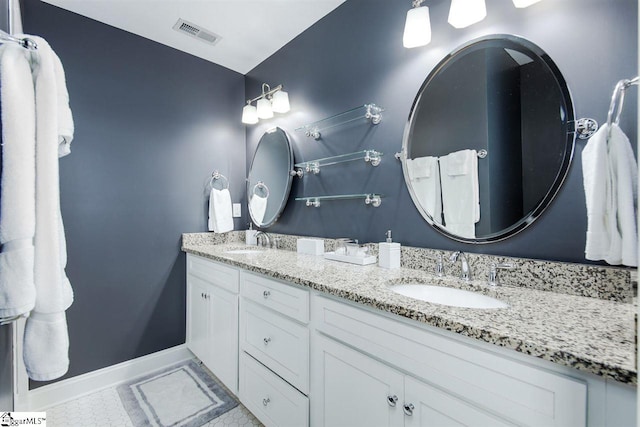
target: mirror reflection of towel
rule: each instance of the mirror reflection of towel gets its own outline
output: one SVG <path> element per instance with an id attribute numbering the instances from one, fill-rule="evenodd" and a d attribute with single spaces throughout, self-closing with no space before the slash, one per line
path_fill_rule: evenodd
<path id="1" fill-rule="evenodd" d="M 262 197 L 254 193 L 250 200 L 249 207 L 253 220 L 259 225 L 263 224 L 263 221 L 266 210 L 268 198 L 266 197 Z"/>
<path id="2" fill-rule="evenodd" d="M 228 189 L 219 190 L 214 188 L 213 187 L 210 194 L 209 207 L 209 212 L 208 229 L 217 233 L 222 233 L 234 230 L 234 227 L 232 213 L 232 205 L 230 193 Z"/>
<path id="3" fill-rule="evenodd" d="M 465 238 L 475 238 L 475 224 L 480 218 L 479 197 L 478 164 L 477 152 L 473 150 L 462 150 L 440 157 L 443 208 L 446 227 L 452 233 Z"/>

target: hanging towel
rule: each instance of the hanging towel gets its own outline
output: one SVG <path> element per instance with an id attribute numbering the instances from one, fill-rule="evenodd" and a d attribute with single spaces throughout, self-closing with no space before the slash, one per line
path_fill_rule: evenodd
<path id="1" fill-rule="evenodd" d="M 54 72 L 56 81 L 58 112 L 58 156 L 62 157 L 70 154 L 71 148 L 70 146 L 73 139 L 74 131 L 74 124 L 71 110 L 69 104 L 69 97 L 66 84 L 66 80 L 64 70 L 60 60 L 55 53 L 52 57 L 54 62 Z"/>
<path id="2" fill-rule="evenodd" d="M 209 211 L 208 230 L 217 233 L 222 233 L 234 230 L 232 212 L 232 205 L 230 193 L 228 189 L 224 189 L 220 190 L 213 188 L 211 189 L 209 203 Z"/>
<path id="3" fill-rule="evenodd" d="M 438 161 L 437 157 L 428 156 L 412 159 L 407 159 L 406 164 L 410 182 L 414 193 L 419 203 L 430 217 L 437 223 L 442 223 L 442 209 L 440 183 L 440 175 Z"/>
<path id="4" fill-rule="evenodd" d="M 23 36 L 32 38 L 38 45 L 38 50 L 31 53 L 32 66 L 35 89 L 36 124 L 36 182 L 35 186 L 36 200 L 35 208 L 36 218 L 34 269 L 34 276 L 36 291 L 36 304 L 25 326 L 23 359 L 30 378 L 40 381 L 52 380 L 65 374 L 68 369 L 68 336 L 65 310 L 73 303 L 73 291 L 64 270 L 66 263 L 66 245 L 60 208 L 58 159 L 60 135 L 59 93 L 67 93 L 58 89 L 56 85 L 65 83 L 56 73 L 56 55 L 44 39 L 34 36 Z"/>
<path id="5" fill-rule="evenodd" d="M 2 171 L 0 189 L 0 322 L 28 314 L 35 306 L 36 293 L 34 279 L 34 253 L 33 240 L 36 226 L 35 205 L 35 112 L 34 90 L 28 51 L 10 42 L 0 46 L 0 94 L 2 109 Z"/>
<path id="6" fill-rule="evenodd" d="M 608 124 L 604 124 L 588 141 L 582 153 L 583 180 L 587 210 L 587 228 L 585 252 L 585 258 L 589 260 L 603 260 L 613 265 L 637 266 L 637 225 L 636 221 L 637 199 L 637 164 L 629 140 L 617 125 L 611 125 L 611 136 L 607 144 Z"/>
<path id="7" fill-rule="evenodd" d="M 267 206 L 268 198 L 253 194 L 250 200 L 249 208 L 254 221 L 258 226 L 262 225 Z"/>
<path id="8" fill-rule="evenodd" d="M 480 218 L 479 196 L 478 163 L 477 152 L 473 150 L 461 150 L 439 158 L 441 173 L 442 201 L 446 228 L 452 233 L 464 238 L 475 238 L 475 224 Z"/>

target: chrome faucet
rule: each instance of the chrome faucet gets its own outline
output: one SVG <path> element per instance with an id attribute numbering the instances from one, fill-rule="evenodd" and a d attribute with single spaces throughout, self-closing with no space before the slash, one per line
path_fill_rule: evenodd
<path id="1" fill-rule="evenodd" d="M 263 231 L 258 231 L 255 235 L 256 241 L 258 246 L 270 248 L 271 246 L 271 239 L 269 234 Z"/>
<path id="2" fill-rule="evenodd" d="M 472 276 L 471 271 L 466 255 L 461 251 L 456 251 L 450 256 L 449 261 L 454 264 L 459 258 L 461 262 L 461 273 L 460 278 L 466 281 L 470 281 Z"/>
<path id="3" fill-rule="evenodd" d="M 500 263 L 502 264 L 491 263 L 489 272 L 488 277 L 488 284 L 491 286 L 501 286 L 498 274 L 498 269 L 503 269 L 508 270 L 517 268 L 517 265 L 510 263 Z"/>

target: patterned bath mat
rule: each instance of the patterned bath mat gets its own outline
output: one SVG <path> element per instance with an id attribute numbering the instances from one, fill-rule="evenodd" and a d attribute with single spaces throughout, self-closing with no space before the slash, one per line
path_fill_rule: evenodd
<path id="1" fill-rule="evenodd" d="M 237 406 L 237 401 L 230 395 L 194 361 L 190 361 L 183 364 L 177 365 L 165 370 L 142 377 L 117 387 L 118 394 L 134 426 L 175 427 L 199 427 L 214 419 Z"/>

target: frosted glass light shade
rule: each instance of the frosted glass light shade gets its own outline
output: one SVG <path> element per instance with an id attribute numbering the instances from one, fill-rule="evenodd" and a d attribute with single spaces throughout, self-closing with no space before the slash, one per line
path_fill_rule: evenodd
<path id="1" fill-rule="evenodd" d="M 513 0 L 513 2 L 516 8 L 525 8 L 540 1 L 541 0 Z"/>
<path id="2" fill-rule="evenodd" d="M 452 2 L 448 18 L 448 22 L 455 28 L 464 28 L 480 21 L 486 17 L 486 6 L 484 0 L 452 0 Z"/>
<path id="3" fill-rule="evenodd" d="M 410 9 L 407 13 L 403 38 L 403 46 L 406 48 L 412 48 L 427 45 L 431 40 L 431 32 L 429 8 L 426 6 L 419 7 Z"/>
<path id="4" fill-rule="evenodd" d="M 273 117 L 273 112 L 272 108 L 271 101 L 265 98 L 262 98 L 257 101 L 257 114 L 258 118 L 263 119 L 268 119 Z"/>
<path id="5" fill-rule="evenodd" d="M 273 95 L 272 102 L 272 108 L 273 112 L 280 113 L 285 113 L 289 111 L 290 107 L 288 93 L 284 91 L 280 90 Z"/>
<path id="6" fill-rule="evenodd" d="M 254 124 L 258 123 L 259 119 L 258 120 L 257 110 L 255 106 L 248 104 L 243 108 L 242 119 L 242 123 L 249 124 Z"/>

